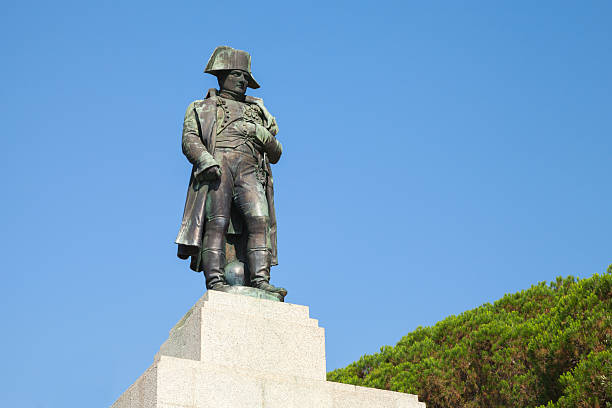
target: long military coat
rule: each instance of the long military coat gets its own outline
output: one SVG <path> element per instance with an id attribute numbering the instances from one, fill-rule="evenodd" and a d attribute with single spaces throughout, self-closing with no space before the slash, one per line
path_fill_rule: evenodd
<path id="1" fill-rule="evenodd" d="M 204 100 L 196 100 L 188 106 L 185 116 L 182 137 L 182 151 L 193 166 L 189 183 L 183 218 L 178 235 L 175 241 L 178 245 L 178 258 L 185 259 L 191 257 L 191 269 L 198 272 L 202 271 L 201 258 L 201 249 L 202 241 L 205 230 L 205 205 L 208 188 L 208 182 L 198 182 L 196 176 L 211 166 L 217 164 L 213 157 L 215 148 L 215 139 L 224 119 L 224 110 L 219 108 L 220 102 L 215 89 L 211 89 Z M 274 209 L 273 182 L 270 163 L 266 157 L 265 165 L 267 172 L 266 194 L 270 218 L 269 231 L 272 259 L 271 265 L 277 265 L 277 235 L 276 218 Z M 274 117 L 268 112 L 260 98 L 246 96 L 245 102 L 256 104 L 260 107 L 264 115 L 264 125 L 274 137 L 279 131 Z M 241 233 L 240 228 L 237 224 L 234 213 L 228 234 L 236 234 Z"/>

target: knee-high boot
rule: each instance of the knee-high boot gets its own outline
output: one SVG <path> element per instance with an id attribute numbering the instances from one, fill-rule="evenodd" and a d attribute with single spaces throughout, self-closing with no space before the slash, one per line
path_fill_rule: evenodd
<path id="1" fill-rule="evenodd" d="M 265 216 L 245 216 L 248 231 L 247 252 L 247 261 L 250 273 L 251 286 L 267 291 L 279 294 L 283 297 L 287 294 L 286 289 L 276 287 L 270 284 L 270 272 L 271 256 L 267 245 L 268 239 L 267 235 L 268 233 L 269 217 Z"/>
<path id="2" fill-rule="evenodd" d="M 252 249 L 247 249 L 247 260 L 250 272 L 250 277 L 252 286 L 269 292 L 277 293 L 284 297 L 287 293 L 287 290 L 283 288 L 277 287 L 269 283 L 270 277 L 270 251 L 266 248 L 254 248 Z"/>
<path id="3" fill-rule="evenodd" d="M 224 217 L 216 217 L 207 220 L 206 229 L 203 240 L 202 261 L 202 265 L 206 280 L 206 285 L 207 289 L 216 290 L 226 290 L 230 287 L 226 283 L 224 273 L 224 269 L 226 262 L 224 247 L 224 236 L 229 220 Z"/>
<path id="4" fill-rule="evenodd" d="M 224 290 L 230 287 L 226 283 L 224 274 L 225 258 L 224 251 L 219 249 L 205 249 L 202 254 L 202 263 L 205 276 L 207 289 L 216 290 Z"/>

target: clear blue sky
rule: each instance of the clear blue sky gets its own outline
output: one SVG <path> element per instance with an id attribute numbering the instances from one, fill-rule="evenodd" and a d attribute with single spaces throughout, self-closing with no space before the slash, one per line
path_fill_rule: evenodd
<path id="1" fill-rule="evenodd" d="M 179 147 L 184 108 L 217 82 L 201 71 L 215 46 L 224 44 L 252 52 L 254 75 L 263 87 L 250 93 L 263 98 L 279 123 L 284 156 L 274 169 L 279 230 L 279 266 L 273 269 L 273 282 L 289 288 L 288 302 L 307 305 L 326 330 L 328 369 L 338 368 L 399 339 L 409 331 L 560 275 L 588 276 L 603 271 L 612 260 L 612 24 L 612 4 L 608 1 L 447 1 L 382 1 L 371 2 L 37 1 L 4 1 L 0 24 L 2 58 L 0 180 L 2 184 L 1 223 L 0 348 L 4 354 L 0 380 L 1 407 L 108 407 L 150 364 L 170 329 L 203 293 L 203 279 L 175 256 L 174 240 L 181 217 L 190 168 Z"/>

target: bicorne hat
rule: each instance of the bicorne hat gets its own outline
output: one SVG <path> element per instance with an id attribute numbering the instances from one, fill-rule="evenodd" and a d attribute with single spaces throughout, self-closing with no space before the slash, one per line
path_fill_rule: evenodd
<path id="1" fill-rule="evenodd" d="M 214 51 L 209 60 L 204 71 L 205 73 L 209 73 L 216 76 L 219 71 L 230 70 L 241 70 L 246 72 L 249 74 L 248 87 L 255 89 L 259 88 L 260 86 L 253 77 L 251 70 L 251 58 L 249 53 L 245 51 L 235 49 L 228 46 L 218 46 Z"/>

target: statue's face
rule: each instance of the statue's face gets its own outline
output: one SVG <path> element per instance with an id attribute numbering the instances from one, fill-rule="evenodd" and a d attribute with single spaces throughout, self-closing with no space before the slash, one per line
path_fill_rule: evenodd
<path id="1" fill-rule="evenodd" d="M 231 91 L 240 94 L 245 94 L 247 88 L 248 82 L 248 78 L 249 74 L 247 72 L 239 70 L 230 70 L 225 76 L 221 78 L 220 85 L 221 89 Z"/>

